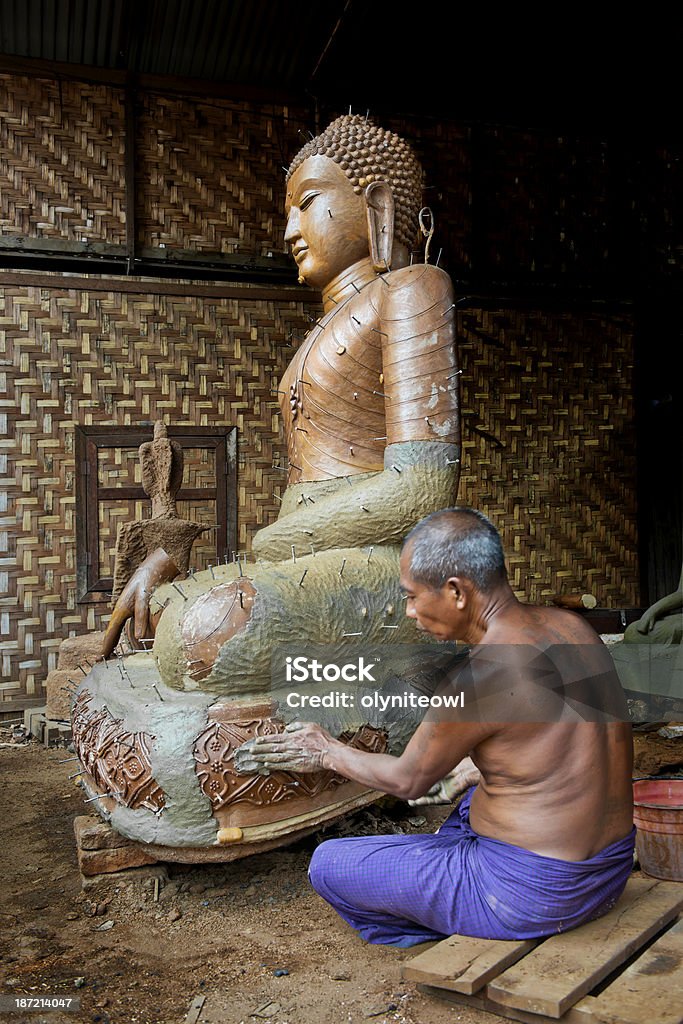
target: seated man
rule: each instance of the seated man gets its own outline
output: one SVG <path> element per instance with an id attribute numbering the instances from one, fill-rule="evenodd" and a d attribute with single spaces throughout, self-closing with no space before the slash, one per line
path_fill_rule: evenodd
<path id="1" fill-rule="evenodd" d="M 498 939 L 538 937 L 572 928 L 607 912 L 620 896 L 631 870 L 635 835 L 632 818 L 631 736 L 621 689 L 608 654 L 593 630 L 572 612 L 519 604 L 508 582 L 499 535 L 491 523 L 474 509 L 456 508 L 436 512 L 420 522 L 406 538 L 401 558 L 401 584 L 407 599 L 406 614 L 437 640 L 462 640 L 472 646 L 469 657 L 442 686 L 465 693 L 465 709 L 446 713 L 431 708 L 400 757 L 357 751 L 338 742 L 317 725 L 295 723 L 283 734 L 255 739 L 251 748 L 254 764 L 307 772 L 326 768 L 403 799 L 418 798 L 469 754 L 482 776 L 435 835 L 398 835 L 329 840 L 316 849 L 309 871 L 313 887 L 369 942 L 407 946 L 455 933 Z"/>

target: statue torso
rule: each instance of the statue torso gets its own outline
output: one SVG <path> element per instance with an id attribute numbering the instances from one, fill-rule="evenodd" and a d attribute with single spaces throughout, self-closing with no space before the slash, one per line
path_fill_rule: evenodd
<path id="1" fill-rule="evenodd" d="M 334 478 L 383 470 L 385 446 L 394 442 L 424 440 L 457 441 L 457 385 L 450 278 L 437 268 L 421 265 L 378 276 L 374 273 L 355 278 L 355 286 L 346 290 L 311 330 L 282 377 L 279 397 L 288 449 L 290 483 Z"/>

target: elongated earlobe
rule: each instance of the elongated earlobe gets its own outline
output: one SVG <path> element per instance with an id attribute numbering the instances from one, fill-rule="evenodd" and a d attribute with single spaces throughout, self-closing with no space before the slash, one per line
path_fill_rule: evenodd
<path id="1" fill-rule="evenodd" d="M 380 273 L 390 270 L 394 235 L 394 201 L 391 189 L 385 182 L 378 181 L 368 185 L 365 191 L 365 197 L 367 210 L 369 247 L 374 269 Z"/>

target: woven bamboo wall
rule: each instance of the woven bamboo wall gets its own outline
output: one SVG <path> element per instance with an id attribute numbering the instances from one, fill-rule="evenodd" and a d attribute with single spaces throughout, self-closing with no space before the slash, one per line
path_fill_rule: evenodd
<path id="1" fill-rule="evenodd" d="M 629 318 L 579 314 L 479 310 L 460 313 L 459 346 L 463 369 L 463 426 L 464 450 L 459 502 L 477 507 L 489 515 L 502 532 L 513 588 L 528 600 L 544 604 L 556 593 L 592 592 L 602 607 L 636 606 L 640 603 L 637 551 L 635 437 L 632 394 L 633 352 L 632 326 Z"/>
<path id="2" fill-rule="evenodd" d="M 289 337 L 303 335 L 308 325 L 302 303 L 193 297 L 44 288 L 8 287 L 0 298 L 0 387 L 3 446 L 0 451 L 2 541 L 0 545 L 0 635 L 2 651 L 2 699 L 39 694 L 41 680 L 54 664 L 58 645 L 65 636 L 99 628 L 108 606 L 79 606 L 76 602 L 74 425 L 134 425 L 162 418 L 176 425 L 229 425 L 238 427 L 238 536 L 240 548 L 246 548 L 255 530 L 276 516 L 283 475 L 270 467 L 285 453 L 280 444 L 276 397 L 271 392 L 293 350 Z"/>
<path id="3" fill-rule="evenodd" d="M 399 116 L 381 117 L 378 122 L 411 140 L 425 169 L 426 189 L 423 201 L 435 210 L 436 224 L 433 253 L 443 248 L 443 264 L 453 276 L 483 280 L 569 280 L 599 287 L 608 283 L 612 293 L 626 294 L 648 282 L 664 282 L 679 278 L 683 267 L 683 143 L 676 138 L 661 146 L 646 136 L 620 137 L 535 130 L 485 123 L 464 124 L 453 119 Z M 333 110 L 329 117 L 345 112 Z"/>
<path id="4" fill-rule="evenodd" d="M 125 241 L 124 118 L 121 91 L 108 87 L 76 82 L 60 82 L 0 74 L 0 229 L 2 233 L 68 241 L 97 241 L 123 245 Z"/>
<path id="5" fill-rule="evenodd" d="M 223 100 L 203 101 L 142 93 L 135 102 L 136 191 L 135 202 L 137 246 L 263 256 L 284 250 L 284 166 L 303 143 L 304 112 L 286 107 Z M 0 229 L 4 233 L 43 239 L 125 245 L 127 207 L 124 174 L 125 111 L 122 90 L 111 87 L 0 75 Z"/>
<path id="6" fill-rule="evenodd" d="M 274 518 L 283 475 L 270 468 L 282 451 L 272 389 L 307 325 L 303 302 L 201 297 L 180 284 L 176 296 L 143 281 L 138 292 L 67 287 L 68 279 L 55 279 L 45 288 L 9 283 L 0 292 L 0 580 L 1 698 L 36 697 L 64 636 L 98 628 L 107 607 L 76 604 L 74 425 L 135 425 L 161 417 L 176 425 L 236 425 L 239 431 L 238 502 L 239 546 L 247 547 L 256 528 Z M 629 320 L 585 314 L 459 309 L 465 450 L 460 500 L 484 508 L 502 528 L 516 590 L 528 599 L 541 600 L 564 589 L 591 589 L 602 605 L 638 605 L 631 388 L 632 340 Z M 283 249 L 283 169 L 301 144 L 300 128 L 312 127 L 302 112 L 219 100 L 208 102 L 149 95 L 138 97 L 136 222 L 139 245 L 260 255 Z M 528 138 L 511 164 L 517 136 L 485 128 L 488 147 L 461 124 L 400 120 L 385 123 L 411 138 L 426 164 L 429 203 L 438 215 L 433 255 L 444 246 L 443 266 L 466 274 L 477 257 L 488 267 L 537 264 L 561 274 L 563 252 L 576 253 L 575 267 L 600 235 L 604 166 L 600 159 L 576 164 L 576 150 Z M 126 243 L 122 93 L 108 87 L 0 76 L 0 227 L 3 233 L 63 241 Z M 561 166 L 562 199 L 583 188 L 590 196 L 569 209 L 564 250 L 557 218 L 540 251 L 534 244 L 553 204 L 548 196 L 532 216 L 553 160 Z M 653 208 L 648 223 L 662 260 L 674 241 L 669 219 Z M 471 198 L 483 181 L 488 191 L 484 213 Z M 562 178 L 569 166 L 578 178 Z"/>
<path id="7" fill-rule="evenodd" d="M 525 275 L 536 279 L 634 282 L 676 276 L 683 265 L 680 206 L 683 193 L 683 153 L 679 141 L 668 145 L 543 132 L 490 124 L 465 125 L 454 120 L 382 115 L 379 122 L 410 139 L 424 165 L 427 189 L 423 200 L 435 210 L 437 227 L 433 250 L 443 249 L 442 263 L 454 276 L 500 279 Z M 138 246 L 260 256 L 283 252 L 284 171 L 315 123 L 307 109 L 215 99 L 181 98 L 141 92 L 135 100 L 136 242 Z M 126 201 L 124 176 L 125 112 L 121 88 L 0 74 L 0 233 L 57 241 L 126 244 Z M 323 123 L 341 111 L 329 110 L 321 114 Z"/>
<path id="8" fill-rule="evenodd" d="M 303 122 L 294 110 L 220 101 L 210 103 L 152 95 L 141 96 L 138 127 L 137 176 L 139 181 L 138 236 L 139 245 L 266 256 L 272 251 L 284 252 L 284 167 L 304 141 L 299 132 Z"/>

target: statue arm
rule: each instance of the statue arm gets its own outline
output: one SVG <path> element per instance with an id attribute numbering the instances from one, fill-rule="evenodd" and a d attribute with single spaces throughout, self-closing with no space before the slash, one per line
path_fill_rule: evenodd
<path id="1" fill-rule="evenodd" d="M 638 622 L 635 625 L 639 633 L 645 635 L 653 630 L 655 625 L 658 620 L 671 613 L 683 608 L 683 575 L 681 583 L 676 591 L 662 598 L 649 607 Z"/>
<path id="2" fill-rule="evenodd" d="M 431 511 L 452 504 L 456 492 L 458 447 L 449 444 L 426 442 L 393 445 L 385 451 L 385 470 L 370 477 L 348 477 L 349 485 L 334 494 L 303 503 L 292 513 L 282 516 L 274 523 L 260 531 L 254 538 L 253 549 L 257 557 L 268 560 L 284 560 L 291 557 L 292 544 L 300 555 L 309 552 L 311 544 L 316 551 L 342 547 L 361 547 L 376 544 L 399 544 L 412 526 Z"/>
<path id="3" fill-rule="evenodd" d="M 457 364 L 455 342 L 454 299 L 451 278 L 438 268 L 428 265 L 417 265 L 391 273 L 381 295 L 383 385 L 385 397 L 387 444 L 429 441 L 460 445 L 459 401 L 459 370 Z"/>
<path id="4" fill-rule="evenodd" d="M 149 604 L 153 590 L 163 583 L 172 581 L 179 573 L 177 566 L 170 557 L 161 547 L 154 551 L 142 562 L 124 588 L 117 601 L 103 639 L 102 654 L 104 658 L 109 657 L 118 642 L 125 623 L 132 618 L 134 622 L 134 635 L 139 641 L 153 634 Z"/>

